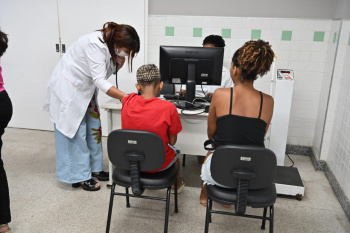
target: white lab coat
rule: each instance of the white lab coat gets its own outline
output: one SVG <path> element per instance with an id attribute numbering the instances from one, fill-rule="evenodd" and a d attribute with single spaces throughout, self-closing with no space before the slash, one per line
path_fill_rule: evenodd
<path id="1" fill-rule="evenodd" d="M 48 111 L 52 122 L 56 124 L 56 129 L 69 138 L 73 138 L 76 133 L 85 114 L 92 97 L 95 93 L 97 98 L 98 89 L 102 90 L 105 94 L 113 85 L 107 79 L 115 70 L 115 66 L 111 60 L 111 56 L 108 49 L 107 45 L 101 42 L 99 38 L 103 39 L 101 31 L 97 31 L 92 33 L 82 36 L 70 46 L 55 68 L 48 83 L 42 107 L 42 110 Z"/>
<path id="2" fill-rule="evenodd" d="M 196 91 L 195 96 L 198 97 L 206 97 L 204 96 L 208 93 L 214 93 L 217 88 L 224 88 L 233 87 L 234 85 L 230 75 L 230 71 L 225 67 L 223 65 L 222 73 L 221 84 L 220 86 L 202 85 L 196 85 Z M 186 84 L 182 85 L 181 89 L 186 90 Z M 203 87 L 203 91 L 202 89 Z M 204 90 L 204 94 L 203 92 Z"/>

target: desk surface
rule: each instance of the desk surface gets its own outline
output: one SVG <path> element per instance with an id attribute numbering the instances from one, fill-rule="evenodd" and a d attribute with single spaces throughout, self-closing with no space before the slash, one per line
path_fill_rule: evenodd
<path id="1" fill-rule="evenodd" d="M 106 110 L 115 110 L 120 111 L 122 107 L 122 105 L 120 101 L 116 99 L 112 99 L 107 102 L 101 105 L 100 107 Z M 196 110 L 187 110 L 177 109 L 179 114 L 182 115 L 194 115 L 200 117 L 206 117 L 207 119 L 208 113 L 204 113 L 202 109 Z"/>
<path id="2" fill-rule="evenodd" d="M 180 149 L 182 154 L 201 155 L 205 156 L 207 152 L 204 148 L 203 143 L 208 139 L 207 134 L 207 123 L 208 113 L 202 113 L 201 114 L 202 110 L 191 111 L 178 109 L 178 111 L 182 125 L 182 131 L 178 135 L 176 145 Z M 112 130 L 121 128 L 121 113 L 122 105 L 120 101 L 115 99 L 112 99 L 100 106 L 108 112 L 108 124 L 109 132 Z"/>

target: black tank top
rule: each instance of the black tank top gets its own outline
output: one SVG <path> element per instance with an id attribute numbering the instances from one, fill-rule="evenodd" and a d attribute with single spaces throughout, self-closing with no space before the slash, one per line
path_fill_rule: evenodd
<path id="1" fill-rule="evenodd" d="M 243 116 L 235 115 L 231 114 L 232 106 L 233 89 L 231 87 L 231 92 L 230 109 L 229 114 L 217 118 L 217 130 L 214 137 L 214 147 L 216 148 L 221 145 L 226 145 L 230 144 L 239 145 L 250 145 L 264 147 L 264 139 L 267 123 L 260 118 L 262 109 L 263 101 L 263 96 L 261 92 L 260 93 L 261 98 L 260 109 L 258 118 L 247 117 Z"/>

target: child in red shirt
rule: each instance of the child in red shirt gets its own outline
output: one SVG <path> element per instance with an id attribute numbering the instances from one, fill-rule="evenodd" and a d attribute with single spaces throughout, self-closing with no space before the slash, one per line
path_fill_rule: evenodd
<path id="1" fill-rule="evenodd" d="M 175 158 L 175 152 L 172 146 L 175 145 L 177 139 L 177 135 L 182 129 L 181 121 L 178 114 L 177 109 L 173 103 L 157 98 L 163 86 L 163 83 L 160 79 L 160 73 L 157 67 L 153 64 L 148 64 L 140 67 L 137 71 L 137 82 L 136 87 L 140 95 L 133 93 L 122 99 L 122 103 L 123 105 L 121 113 L 122 127 L 124 129 L 131 129 L 142 130 L 152 132 L 160 136 L 163 140 L 166 153 L 165 157 L 165 161 L 162 167 L 156 170 L 150 172 L 155 172 L 163 170 L 169 167 L 176 161 L 179 167 L 178 174 L 178 193 L 181 192 L 185 184 L 182 178 L 180 178 L 180 162 L 178 158 L 178 153 Z"/>

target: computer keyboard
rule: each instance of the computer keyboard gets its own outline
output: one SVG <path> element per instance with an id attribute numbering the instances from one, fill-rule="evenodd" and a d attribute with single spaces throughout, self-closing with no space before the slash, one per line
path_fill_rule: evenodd
<path id="1" fill-rule="evenodd" d="M 163 99 L 170 100 L 185 100 L 185 96 L 176 95 L 166 94 L 162 96 L 165 98 Z M 196 97 L 195 100 L 197 102 L 211 102 L 211 98 L 203 97 Z"/>

